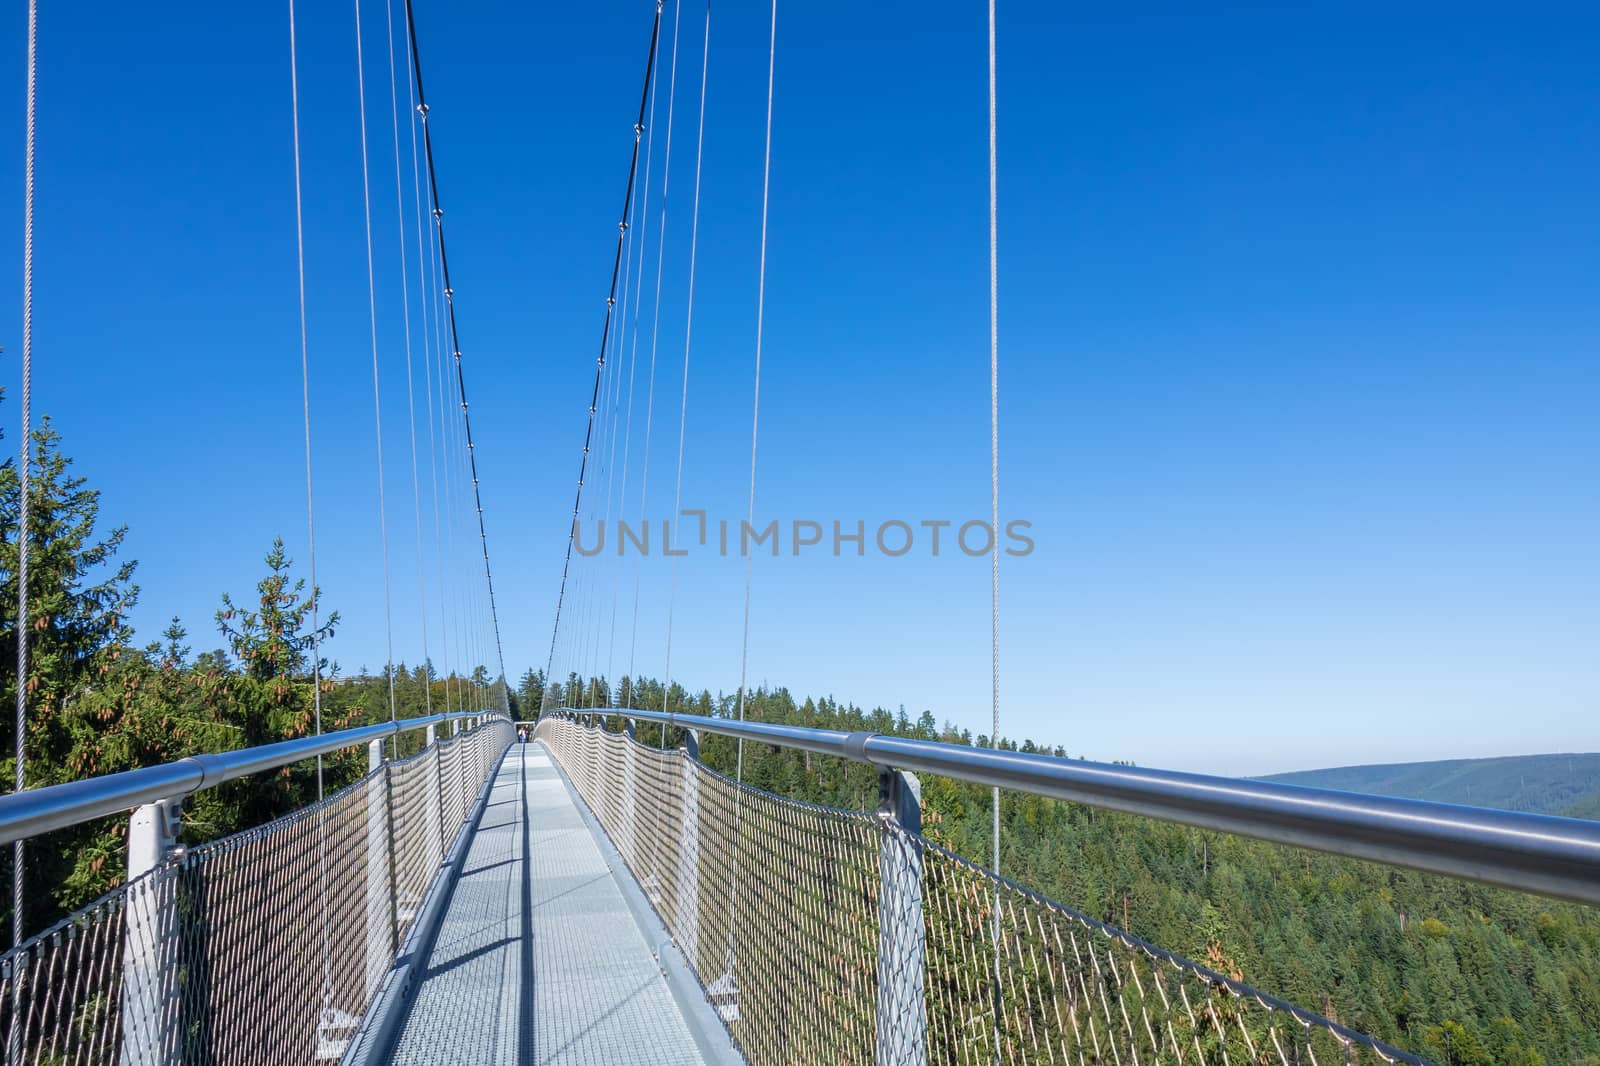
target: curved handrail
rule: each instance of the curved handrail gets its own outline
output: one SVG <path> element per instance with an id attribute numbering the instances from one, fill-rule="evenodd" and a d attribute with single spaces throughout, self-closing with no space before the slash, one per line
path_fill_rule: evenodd
<path id="1" fill-rule="evenodd" d="M 24 839 L 160 800 L 184 796 L 235 779 L 350 747 L 454 720 L 489 718 L 492 712 L 453 712 L 353 728 L 244 749 L 191 756 L 173 762 L 0 796 L 0 845 Z"/>
<path id="2" fill-rule="evenodd" d="M 896 769 L 930 773 L 1243 836 L 1600 906 L 1600 822 L 1233 778 L 1067 759 L 1048 755 L 970 747 L 863 732 L 839 731 L 621 708 L 561 709 L 560 714 L 630 718 L 805 750 Z"/>

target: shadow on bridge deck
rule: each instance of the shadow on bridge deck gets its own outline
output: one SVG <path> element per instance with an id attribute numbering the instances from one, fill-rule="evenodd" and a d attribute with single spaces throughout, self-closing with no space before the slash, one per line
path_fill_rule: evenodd
<path id="1" fill-rule="evenodd" d="M 513 744 L 500 766 L 394 1049 L 393 1063 L 540 1064 L 640 1063 L 673 1066 L 709 1061 L 701 1030 L 690 1025 L 619 882 L 629 874 L 594 836 L 569 787 L 540 744 Z"/>

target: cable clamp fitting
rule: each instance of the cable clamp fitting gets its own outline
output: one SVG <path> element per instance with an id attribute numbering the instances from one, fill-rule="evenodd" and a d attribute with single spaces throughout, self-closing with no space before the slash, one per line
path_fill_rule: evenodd
<path id="1" fill-rule="evenodd" d="M 871 762 L 866 753 L 866 745 L 869 740 L 879 735 L 878 733 L 869 731 L 851 732 L 845 739 L 843 744 L 845 757 L 862 762 Z"/>

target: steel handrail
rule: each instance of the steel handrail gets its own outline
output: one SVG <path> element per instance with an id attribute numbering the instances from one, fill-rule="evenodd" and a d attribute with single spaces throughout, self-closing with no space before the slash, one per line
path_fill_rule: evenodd
<path id="1" fill-rule="evenodd" d="M 169 763 L 8 794 L 0 797 L 0 844 L 9 843 L 128 810 L 147 803 L 184 796 L 230 780 L 273 769 L 349 747 L 456 720 L 492 717 L 492 712 L 452 712 L 354 728 L 243 749 L 191 756 Z"/>
<path id="2" fill-rule="evenodd" d="M 630 718 L 820 753 L 889 768 L 934 774 L 1248 837 L 1600 906 L 1600 822 L 1251 780 L 1102 763 L 896 737 L 872 732 L 848 732 L 623 708 L 561 708 L 560 714 Z"/>

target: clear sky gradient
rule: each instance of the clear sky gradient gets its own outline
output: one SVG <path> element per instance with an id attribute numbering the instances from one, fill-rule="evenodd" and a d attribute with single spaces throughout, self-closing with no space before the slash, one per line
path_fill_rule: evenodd
<path id="1" fill-rule="evenodd" d="M 1592 10 L 1381 6 L 1126 13 L 1002 0 L 1000 8 L 1001 471 L 1003 516 L 1031 520 L 1038 550 L 1002 565 L 1003 730 L 1097 758 L 1220 772 L 1600 748 L 1600 419 L 1600 207 L 1600 27 Z M 219 643 L 211 619 L 222 591 L 247 595 L 274 534 L 304 562 L 305 520 L 286 12 L 283 6 L 180 3 L 45 10 L 42 25 L 34 390 L 139 563 L 141 638 L 180 614 L 198 648 Z M 781 520 L 982 519 L 989 508 L 985 10 L 979 5 L 818 3 L 779 7 L 757 515 Z M 531 5 L 416 1 L 508 672 L 545 663 L 652 9 L 649 3 Z M 346 670 L 382 665 L 385 647 L 352 7 L 301 3 L 299 25 L 319 579 L 346 622 L 331 650 Z M 750 679 L 988 729 L 990 680 L 988 562 L 918 550 L 903 558 L 760 557 L 752 568 Z M 713 12 L 683 503 L 737 520 L 747 505 L 768 8 L 728 4 Z M 641 562 L 635 639 L 633 560 L 576 567 L 558 663 L 662 676 L 671 598 L 673 678 L 730 692 L 739 680 L 743 561 L 695 557 Z M 395 657 L 422 656 L 383 4 L 368 0 L 364 15 Z M 647 514 L 667 518 L 676 474 L 695 125 L 704 7 L 683 8 Z M 0 206 L 13 221 L 0 254 L 11 297 L 0 304 L 7 447 L 17 443 L 24 13 L 12 9 L 0 56 Z M 589 503 L 639 513 L 647 363 L 638 363 L 631 423 L 623 378 L 615 426 L 633 441 L 626 503 L 619 459 L 591 476 Z M 672 15 L 666 6 L 650 208 L 659 211 Z M 409 136 L 401 127 L 410 243 Z"/>

